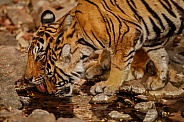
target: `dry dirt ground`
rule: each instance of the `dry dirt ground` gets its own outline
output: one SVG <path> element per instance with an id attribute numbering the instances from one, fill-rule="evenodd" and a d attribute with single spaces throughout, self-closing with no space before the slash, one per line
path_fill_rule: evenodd
<path id="1" fill-rule="evenodd" d="M 170 60 L 169 69 L 169 74 L 170 80 L 166 87 L 162 90 L 149 92 L 145 90 L 141 80 L 126 82 L 121 88 L 121 90 L 115 101 L 108 104 L 98 104 L 98 100 L 102 98 L 97 97 L 96 102 L 94 97 L 89 93 L 89 89 L 92 83 L 76 84 L 73 97 L 65 98 L 58 98 L 45 94 L 40 93 L 33 87 L 25 82 L 24 81 L 23 77 L 25 70 L 27 58 L 27 48 L 32 38 L 33 34 L 39 26 L 40 14 L 46 9 L 50 9 L 56 14 L 56 18 L 60 18 L 69 10 L 77 4 L 75 0 L 20 0 L 5 0 L 7 1 L 0 0 L 0 75 L 0 121 L 8 121 L 13 122 L 17 121 L 24 122 L 66 122 L 101 121 L 107 121 L 111 122 L 118 121 L 161 121 L 166 122 L 170 121 L 177 122 L 184 121 L 184 75 L 183 77 L 184 69 L 184 36 L 181 35 L 171 40 L 167 47 Z M 149 63 L 147 72 L 152 73 L 150 69 L 154 69 L 151 63 Z"/>

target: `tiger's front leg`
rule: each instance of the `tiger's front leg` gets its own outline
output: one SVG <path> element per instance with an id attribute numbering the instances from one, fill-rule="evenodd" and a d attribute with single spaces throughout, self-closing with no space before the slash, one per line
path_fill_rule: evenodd
<path id="1" fill-rule="evenodd" d="M 130 70 L 130 65 L 133 59 L 134 53 L 136 52 L 132 51 L 129 51 L 128 55 L 122 55 L 122 51 L 118 52 L 113 56 L 111 58 L 111 64 L 110 73 L 108 79 L 106 81 L 102 81 L 98 83 L 97 83 L 93 86 L 92 86 L 90 90 L 91 94 L 95 95 L 100 93 L 104 93 L 111 96 L 115 94 L 119 89 L 123 82 L 127 80 L 128 74 Z M 131 47 L 130 49 L 132 49 Z"/>

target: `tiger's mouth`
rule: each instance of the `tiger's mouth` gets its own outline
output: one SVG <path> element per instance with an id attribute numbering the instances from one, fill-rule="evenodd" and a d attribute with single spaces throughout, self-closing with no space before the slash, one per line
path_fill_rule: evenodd
<path id="1" fill-rule="evenodd" d="M 44 93 L 47 91 L 45 85 L 43 84 L 37 84 L 35 85 L 38 91 Z"/>
<path id="2" fill-rule="evenodd" d="M 45 81 L 43 77 L 39 77 L 37 78 L 33 77 L 32 80 L 29 81 L 30 83 L 35 85 L 38 91 L 44 93 L 47 91 L 46 86 L 47 85 L 43 82 Z"/>

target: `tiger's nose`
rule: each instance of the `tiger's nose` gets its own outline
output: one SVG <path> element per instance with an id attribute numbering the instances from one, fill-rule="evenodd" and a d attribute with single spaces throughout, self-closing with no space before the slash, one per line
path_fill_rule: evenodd
<path id="1" fill-rule="evenodd" d="M 24 78 L 26 82 L 28 82 L 32 81 L 33 77 L 27 77 L 25 74 Z"/>

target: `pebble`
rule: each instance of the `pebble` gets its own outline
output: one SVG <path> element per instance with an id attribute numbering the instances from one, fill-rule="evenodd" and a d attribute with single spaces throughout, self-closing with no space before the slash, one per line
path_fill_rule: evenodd
<path id="1" fill-rule="evenodd" d="M 118 99 L 117 98 L 116 96 L 108 96 L 103 93 L 99 94 L 95 96 L 91 99 L 90 103 L 109 103 L 114 101 Z"/>
<path id="2" fill-rule="evenodd" d="M 127 121 L 132 120 L 131 116 L 128 114 L 121 113 L 117 111 L 112 111 L 107 115 L 111 118 L 119 121 Z"/>

